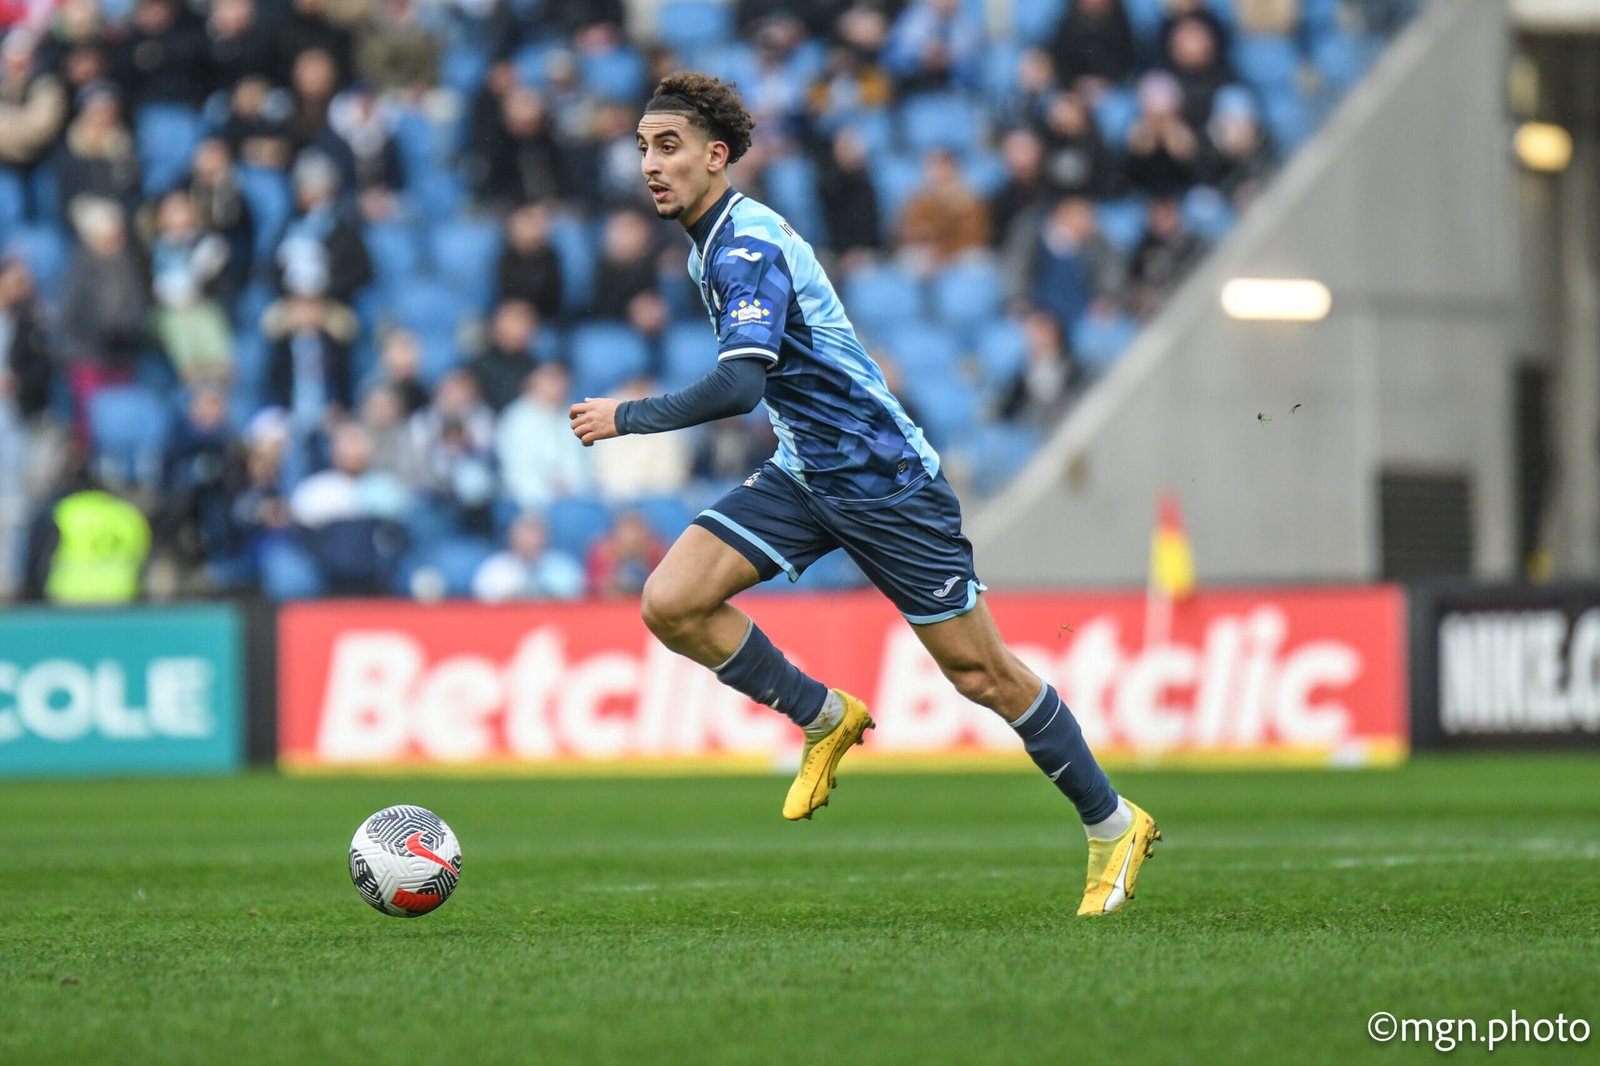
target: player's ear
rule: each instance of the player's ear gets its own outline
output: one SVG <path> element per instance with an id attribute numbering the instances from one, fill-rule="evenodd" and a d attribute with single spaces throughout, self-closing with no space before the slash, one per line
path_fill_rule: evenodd
<path id="1" fill-rule="evenodd" d="M 707 168 L 710 173 L 718 173 L 725 169 L 728 164 L 729 150 L 728 145 L 720 140 L 711 140 L 708 144 Z"/>

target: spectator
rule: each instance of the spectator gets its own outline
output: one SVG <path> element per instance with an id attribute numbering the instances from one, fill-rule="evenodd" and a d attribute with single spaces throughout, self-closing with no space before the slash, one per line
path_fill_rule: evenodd
<path id="1" fill-rule="evenodd" d="M 693 460 L 690 434 L 678 432 L 664 434 L 623 436 L 592 452 L 596 484 L 602 496 L 613 502 L 625 502 L 648 496 L 675 493 L 686 487 Z M 642 378 L 621 385 L 614 395 L 623 400 L 639 398 L 653 394 L 656 390 L 651 380 Z"/>
<path id="2" fill-rule="evenodd" d="M 487 204 L 503 208 L 522 203 L 535 203 L 555 199 L 561 194 L 562 161 L 543 97 L 533 89 L 518 85 L 511 88 L 502 101 L 499 125 L 486 146 L 469 159 L 469 169 L 480 199 Z"/>
<path id="3" fill-rule="evenodd" d="M 1231 68 L 1221 50 L 1221 40 L 1211 21 L 1194 16 L 1188 16 L 1176 21 L 1168 38 L 1164 65 L 1177 79 L 1182 92 L 1183 101 L 1181 110 L 1185 123 L 1195 129 L 1203 128 L 1210 116 L 1214 99 L 1218 91 L 1233 79 Z"/>
<path id="4" fill-rule="evenodd" d="M 1015 83 L 1002 89 L 994 104 L 994 120 L 1002 128 L 1037 127 L 1043 119 L 1047 102 L 1060 87 L 1055 65 L 1048 52 L 1040 48 L 1027 48 L 1019 56 Z"/>
<path id="5" fill-rule="evenodd" d="M 338 204 L 339 176 L 337 168 L 325 155 L 308 151 L 297 160 L 292 177 L 299 210 L 289 223 L 277 251 L 281 291 L 296 295 L 323 297 L 348 305 L 352 303 L 358 291 L 371 280 L 372 267 L 359 226 Z"/>
<path id="6" fill-rule="evenodd" d="M 77 116 L 68 126 L 60 150 L 57 167 L 61 202 L 68 211 L 79 198 L 91 197 L 116 202 L 130 218 L 140 199 L 140 172 L 132 134 L 124 124 L 120 96 L 115 86 L 108 82 L 97 82 L 85 88 L 79 95 Z"/>
<path id="7" fill-rule="evenodd" d="M 1057 195 L 1079 195 L 1102 198 L 1116 193 L 1115 166 L 1084 95 L 1076 91 L 1068 90 L 1055 93 L 1045 103 L 1041 133 L 1045 155 L 1044 169 L 1051 189 Z"/>
<path id="8" fill-rule="evenodd" d="M 317 433 L 328 420 L 339 418 L 352 404 L 350 348 L 357 328 L 355 317 L 345 306 L 313 296 L 290 295 L 268 307 L 261 324 L 263 334 L 273 346 L 268 364 L 267 399 L 286 411 L 297 439 Z"/>
<path id="9" fill-rule="evenodd" d="M 508 498 L 523 510 L 543 511 L 556 499 L 587 494 L 594 483 L 590 452 L 573 436 L 567 412 L 570 404 L 570 375 L 562 363 L 550 362 L 539 365 L 527 378 L 521 396 L 504 410 L 497 426 L 495 443 L 503 485 Z"/>
<path id="10" fill-rule="evenodd" d="M 184 417 L 179 420 L 163 458 L 162 508 L 158 524 L 160 544 L 176 547 L 183 558 L 191 564 L 227 560 L 234 552 L 231 510 L 234 489 L 243 479 L 244 456 L 242 446 L 229 429 L 227 393 L 214 384 L 204 384 L 192 390 Z"/>
<path id="11" fill-rule="evenodd" d="M 16 28 L 7 33 L 0 45 L 0 164 L 20 168 L 26 176 L 47 156 L 66 119 L 67 99 L 61 81 L 38 62 L 37 37 L 27 29 Z"/>
<path id="12" fill-rule="evenodd" d="M 203 51 L 209 74 L 209 86 L 212 92 L 231 93 L 240 80 L 246 77 L 268 78 L 273 68 L 274 44 L 271 36 L 260 21 L 256 0 L 212 0 L 207 11 Z"/>
<path id="13" fill-rule="evenodd" d="M 394 216 L 398 196 L 404 185 L 404 174 L 395 132 L 399 117 L 394 107 L 386 99 L 363 87 L 353 87 L 333 98 L 328 114 L 330 131 L 341 142 L 342 152 L 353 162 L 353 190 L 359 201 L 363 216 L 370 221 Z"/>
<path id="14" fill-rule="evenodd" d="M 1077 377 L 1072 359 L 1067 348 L 1061 323 L 1055 315 L 1043 310 L 1033 310 L 1024 315 L 1022 321 L 1026 356 L 1024 364 L 1012 382 L 1000 405 L 999 416 L 1009 422 L 1047 428 L 1058 421 L 1068 407 Z"/>
<path id="15" fill-rule="evenodd" d="M 379 351 L 379 362 L 374 383 L 390 386 L 398 392 L 407 419 L 431 403 L 431 394 L 420 378 L 422 351 L 415 335 L 403 329 L 392 329 L 383 335 Z"/>
<path id="16" fill-rule="evenodd" d="M 825 223 L 833 250 L 842 256 L 858 250 L 874 250 L 881 246 L 881 225 L 878 200 L 869 169 L 869 153 L 865 140 L 856 130 L 846 127 L 833 136 L 829 152 L 820 169 L 818 189 Z"/>
<path id="17" fill-rule="evenodd" d="M 384 93 L 395 92 L 417 95 L 437 85 L 441 46 L 422 20 L 418 0 L 382 0 L 377 5 L 376 16 L 360 35 L 356 47 L 356 65 L 359 78 L 374 90 Z"/>
<path id="18" fill-rule="evenodd" d="M 587 562 L 587 585 L 591 595 L 607 597 L 634 597 L 642 591 L 646 580 L 664 556 L 666 547 L 654 533 L 642 515 L 633 510 L 624 510 L 616 516 L 612 529 L 592 545 Z"/>
<path id="19" fill-rule="evenodd" d="M 483 532 L 489 528 L 495 487 L 494 468 L 494 414 L 480 399 L 474 377 L 465 369 L 454 369 L 443 376 L 436 387 L 432 403 L 411 418 L 411 433 L 424 462 L 424 488 L 435 502 L 467 528 Z"/>
<path id="20" fill-rule="evenodd" d="M 496 308 L 491 321 L 491 333 L 488 348 L 469 363 L 468 368 L 476 382 L 479 395 L 497 415 L 522 392 L 523 384 L 534 366 L 533 343 L 539 328 L 539 316 L 531 305 L 519 300 L 505 300 Z"/>
<path id="21" fill-rule="evenodd" d="M 287 94 L 273 89 L 265 78 L 248 75 L 239 80 L 232 90 L 230 112 L 223 125 L 220 134 L 235 158 L 244 164 L 274 170 L 286 168 L 293 154 L 289 122 L 291 103 Z"/>
<path id="22" fill-rule="evenodd" d="M 602 236 L 592 312 L 596 317 L 625 318 L 630 301 L 637 295 L 657 288 L 657 271 L 652 244 L 652 227 L 635 210 L 616 211 L 607 219 Z"/>
<path id="23" fill-rule="evenodd" d="M 233 340 L 230 324 L 216 298 L 227 269 L 230 250 L 225 238 L 202 230 L 196 206 L 187 190 L 177 189 L 160 199 L 156 215 L 156 233 L 151 246 L 151 262 L 156 309 L 153 322 L 156 334 L 179 377 L 188 384 L 200 379 L 215 381 L 228 379 L 232 372 Z"/>
<path id="24" fill-rule="evenodd" d="M 108 385 L 129 381 L 146 339 L 148 284 L 129 246 L 123 208 L 110 201 L 84 196 L 73 203 L 72 216 L 81 243 L 69 270 L 61 313 L 63 342 L 79 434 L 86 432 L 87 405 L 93 394 Z"/>
<path id="25" fill-rule="evenodd" d="M 1093 94 L 1103 88 L 1123 84 L 1135 69 L 1135 52 L 1132 30 L 1122 0 L 1074 0 L 1058 27 L 1050 49 L 1062 84 Z"/>
<path id="26" fill-rule="evenodd" d="M 769 420 L 760 415 L 720 419 L 704 426 L 695 443 L 692 472 L 695 477 L 717 482 L 744 479 L 775 451 L 777 441 Z"/>
<path id="27" fill-rule="evenodd" d="M 1151 317 L 1198 257 L 1202 247 L 1200 241 L 1185 229 L 1178 201 L 1170 198 L 1159 198 L 1152 201 L 1147 210 L 1146 232 L 1132 255 L 1129 273 L 1131 300 L 1134 312 L 1141 318 Z"/>
<path id="28" fill-rule="evenodd" d="M 863 111 L 874 111 L 886 107 L 892 101 L 893 87 L 889 76 L 875 60 L 874 54 L 846 45 L 838 45 L 829 50 L 823 72 L 811 85 L 806 100 L 806 108 L 813 121 L 823 129 L 832 129 Z M 874 12 L 871 16 L 882 26 L 882 16 Z"/>
<path id="29" fill-rule="evenodd" d="M 143 513 L 131 503 L 97 486 L 82 452 L 72 448 L 64 457 L 63 489 L 39 511 L 30 531 L 25 568 L 24 598 L 61 605 L 124 604 L 139 599 L 151 543 L 151 529 Z"/>
<path id="30" fill-rule="evenodd" d="M 961 0 L 911 0 L 893 24 L 884 52 L 885 63 L 905 93 L 956 88 L 978 88 L 981 83 L 983 56 L 983 27 L 980 9 Z"/>
<path id="31" fill-rule="evenodd" d="M 412 487 L 421 487 L 426 479 L 426 465 L 410 427 L 409 416 L 400 390 L 394 385 L 380 381 L 365 392 L 360 405 L 360 421 L 372 444 L 371 469 L 391 474 L 401 482 Z"/>
<path id="32" fill-rule="evenodd" d="M 1216 95 L 1211 118 L 1207 125 L 1201 168 L 1202 179 L 1217 189 L 1237 209 L 1243 209 L 1254 197 L 1271 166 L 1272 158 L 1269 144 L 1258 118 L 1255 101 L 1248 90 L 1236 86 L 1224 88 Z"/>
<path id="33" fill-rule="evenodd" d="M 1158 33 L 1158 55 L 1165 57 L 1171 54 L 1171 39 L 1182 22 L 1196 18 L 1206 24 L 1218 44 L 1219 51 L 1225 55 L 1230 42 L 1226 28 L 1216 14 L 1209 8 L 1209 0 L 1165 0 L 1167 11 L 1162 20 Z"/>
<path id="34" fill-rule="evenodd" d="M 229 508 L 229 541 L 231 553 L 227 562 L 213 562 L 213 575 L 224 588 L 248 583 L 258 577 L 260 558 L 272 544 L 288 538 L 291 524 L 287 501 L 283 492 L 283 460 L 288 441 L 285 421 L 280 410 L 268 408 L 254 418 L 244 434 L 245 455 L 243 477 L 238 483 L 230 485 Z"/>
<path id="35" fill-rule="evenodd" d="M 1000 155 L 1006 174 L 1006 182 L 989 198 L 988 208 L 992 226 L 991 244 L 997 247 L 1015 239 L 1017 231 L 1026 231 L 1026 235 L 1036 232 L 1050 193 L 1044 170 L 1044 149 L 1039 137 L 1029 129 L 1017 129 L 1006 134 L 1000 146 Z"/>
<path id="36" fill-rule="evenodd" d="M 499 58 L 490 66 L 479 89 L 470 102 L 463 148 L 463 170 L 476 191 L 488 179 L 491 160 L 498 157 L 502 150 L 498 142 L 505 138 L 503 114 L 506 98 L 519 85 L 517 66 L 508 58 Z"/>
<path id="37" fill-rule="evenodd" d="M 131 31 L 115 48 L 115 76 L 135 112 L 150 104 L 175 104 L 192 107 L 198 106 L 204 96 L 208 72 L 204 65 L 204 38 L 175 0 L 138 0 L 134 8 Z"/>
<path id="38" fill-rule="evenodd" d="M 352 70 L 353 36 L 348 29 L 335 23 L 329 16 L 329 0 L 293 0 L 290 12 L 279 23 L 276 33 L 279 46 L 275 82 L 286 85 L 291 79 L 290 72 L 304 53 L 312 50 L 323 52 L 333 64 L 333 84 L 342 84 L 348 81 Z"/>
<path id="39" fill-rule="evenodd" d="M 985 246 L 989 237 L 989 221 L 985 204 L 964 182 L 954 154 L 942 149 L 928 152 L 924 160 L 924 184 L 906 203 L 900 225 L 900 240 L 905 249 L 930 266 L 936 267 L 965 251 Z"/>
<path id="40" fill-rule="evenodd" d="M 508 216 L 505 226 L 505 239 L 497 271 L 501 299 L 523 301 L 531 305 L 543 319 L 552 320 L 558 316 L 562 307 L 563 277 L 560 259 L 549 242 L 550 214 L 544 205 L 530 204 L 517 208 Z"/>
<path id="41" fill-rule="evenodd" d="M 311 48 L 299 54 L 292 65 L 290 86 L 292 94 L 293 108 L 288 120 L 288 129 L 294 151 L 300 152 L 312 147 L 338 162 L 347 182 L 352 178 L 354 167 L 343 145 L 332 132 L 329 125 L 330 109 L 340 83 L 337 64 L 328 52 L 320 48 Z"/>
<path id="42" fill-rule="evenodd" d="M 385 593 L 406 540 L 398 522 L 409 506 L 409 493 L 390 475 L 371 469 L 371 443 L 364 429 L 355 422 L 338 423 L 331 434 L 331 467 L 304 479 L 289 498 L 289 513 L 298 530 L 297 547 L 302 554 L 301 565 L 309 560 L 319 584 L 338 595 Z M 275 561 L 274 570 L 284 570 L 282 561 Z"/>
<path id="43" fill-rule="evenodd" d="M 1144 75 L 1138 86 L 1140 114 L 1130 130 L 1128 138 L 1128 175 L 1134 186 L 1149 195 L 1164 197 L 1179 194 L 1194 183 L 1200 148 L 1198 135 L 1183 119 L 1181 87 L 1170 73 L 1160 71 Z"/>
<path id="44" fill-rule="evenodd" d="M 21 555 L 29 506 L 28 474 L 34 465 L 36 447 L 43 436 L 38 424 L 47 407 L 51 380 L 51 356 L 29 270 L 21 260 L 0 260 L 0 601 L 12 596 L 20 580 Z"/>
<path id="45" fill-rule="evenodd" d="M 532 514 L 522 514 L 513 522 L 508 533 L 506 549 L 491 556 L 481 564 L 473 576 L 472 585 L 474 596 L 481 601 L 494 603 L 511 601 L 548 599 L 571 600 L 582 596 L 585 583 L 584 569 L 577 560 L 563 552 L 549 547 L 548 532 L 542 519 Z"/>
<path id="46" fill-rule="evenodd" d="M 1120 287 L 1120 262 L 1098 228 L 1093 205 L 1083 197 L 1070 197 L 1062 200 L 1051 210 L 1038 236 L 1033 258 L 1019 276 L 1033 279 L 1030 295 L 1034 304 L 1054 315 L 1062 330 L 1066 330 L 1097 296 L 1113 293 Z"/>
<path id="47" fill-rule="evenodd" d="M 240 184 L 236 167 L 227 143 L 219 137 L 210 137 L 200 143 L 193 158 L 188 193 L 196 211 L 200 228 L 225 238 L 228 248 L 227 266 L 216 281 L 219 298 L 229 299 L 241 289 L 247 281 L 254 256 L 256 235 L 254 221 Z"/>

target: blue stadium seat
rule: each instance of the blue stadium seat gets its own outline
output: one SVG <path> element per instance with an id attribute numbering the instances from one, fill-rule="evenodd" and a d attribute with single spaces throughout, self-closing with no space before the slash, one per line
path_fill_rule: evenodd
<path id="1" fill-rule="evenodd" d="M 1048 44 L 1052 39 L 1068 7 L 1066 0 L 1020 0 L 1011 5 L 1012 31 L 1025 45 L 1039 46 Z"/>
<path id="2" fill-rule="evenodd" d="M 630 102 L 643 95 L 646 67 L 643 57 L 638 52 L 627 46 L 620 46 L 608 51 L 583 54 L 579 60 L 581 78 L 585 86 L 602 99 L 611 101 Z"/>
<path id="3" fill-rule="evenodd" d="M 1109 87 L 1100 94 L 1093 108 L 1095 121 L 1108 148 L 1119 154 L 1125 151 L 1128 134 L 1139 113 L 1139 106 L 1136 95 L 1126 88 Z"/>
<path id="4" fill-rule="evenodd" d="M 388 301 L 387 310 L 401 326 L 416 335 L 422 350 L 422 376 L 430 383 L 461 361 L 458 341 L 460 326 L 474 311 L 470 296 L 444 283 L 418 276 L 399 280 L 397 286 L 383 286 Z"/>
<path id="5" fill-rule="evenodd" d="M 982 197 L 991 197 L 998 193 L 1005 184 L 1009 177 L 1003 160 L 997 153 L 980 150 L 970 155 L 965 161 L 963 167 L 963 177 L 972 190 Z"/>
<path id="6" fill-rule="evenodd" d="M 838 125 L 850 127 L 860 135 L 871 157 L 876 160 L 890 153 L 895 130 L 893 116 L 886 108 L 855 110 L 842 117 Z"/>
<path id="7" fill-rule="evenodd" d="M 1026 361 L 1026 339 L 1019 324 L 1011 318 L 997 318 L 982 329 L 976 339 L 976 352 L 984 384 L 992 392 L 1002 390 L 1009 386 Z"/>
<path id="8" fill-rule="evenodd" d="M 984 57 L 983 90 L 987 101 L 991 107 L 1000 105 L 1010 100 L 1017 90 L 1022 47 L 1013 40 L 993 41 L 987 49 Z"/>
<path id="9" fill-rule="evenodd" d="M 957 441 L 977 424 L 980 414 L 978 392 L 954 373 L 921 372 L 907 375 L 905 390 L 916 408 L 923 427 L 935 448 L 943 448 Z"/>
<path id="10" fill-rule="evenodd" d="M 681 53 L 692 49 L 718 45 L 728 40 L 732 35 L 734 27 L 732 5 L 714 0 L 667 0 L 657 8 L 656 34 L 658 41 Z"/>
<path id="11" fill-rule="evenodd" d="M 421 267 L 421 250 L 417 235 L 410 224 L 404 221 L 389 220 L 368 223 L 364 229 L 364 239 L 377 278 L 385 283 L 415 275 Z"/>
<path id="12" fill-rule="evenodd" d="M 910 98 L 901 106 L 900 115 L 906 149 L 919 155 L 933 149 L 944 148 L 965 156 L 977 147 L 983 131 L 982 117 L 975 105 L 964 96 L 954 93 L 923 93 Z"/>
<path id="13" fill-rule="evenodd" d="M 405 193 L 413 212 L 427 218 L 446 218 L 458 214 L 467 196 L 462 179 L 453 172 L 441 168 L 414 173 L 409 176 Z"/>
<path id="14" fill-rule="evenodd" d="M 669 327 L 663 338 L 663 354 L 660 386 L 663 391 L 672 391 L 689 385 L 711 371 L 716 357 L 717 345 L 716 337 L 709 324 L 702 316 L 695 320 L 680 322 Z"/>
<path id="15" fill-rule="evenodd" d="M 573 387 L 577 395 L 600 396 L 609 395 L 619 384 L 648 372 L 650 360 L 648 348 L 642 336 L 628 325 L 612 322 L 585 322 L 573 327 L 568 340 L 568 356 L 573 368 Z"/>
<path id="16" fill-rule="evenodd" d="M 1166 14 L 1162 0 L 1124 0 L 1124 6 L 1137 43 L 1148 52 L 1153 52 L 1159 35 L 1159 29 Z"/>
<path id="17" fill-rule="evenodd" d="M 1110 318 L 1101 318 L 1091 313 L 1079 318 L 1072 326 L 1070 341 L 1075 360 L 1092 374 L 1097 375 L 1103 372 L 1121 356 L 1137 335 L 1137 322 L 1125 314 Z"/>
<path id="18" fill-rule="evenodd" d="M 960 330 L 974 332 L 983 324 L 1000 314 L 1005 296 L 1004 278 L 995 263 L 985 258 L 968 257 L 947 267 L 933 279 L 931 295 L 934 311 L 943 322 Z"/>
<path id="19" fill-rule="evenodd" d="M 1038 448 L 1040 434 L 1032 428 L 1004 423 L 992 423 L 976 427 L 969 436 L 970 443 L 967 450 L 972 466 L 974 486 L 980 495 L 988 495 L 1000 489 L 1018 473 Z"/>
<path id="20" fill-rule="evenodd" d="M 680 495 L 669 494 L 642 497 L 629 502 L 628 507 L 640 513 L 658 536 L 669 542 L 675 540 L 693 520 L 697 513 Z"/>
<path id="21" fill-rule="evenodd" d="M 486 76 L 490 58 L 486 50 L 469 46 L 460 42 L 453 42 L 447 45 L 440 59 L 440 80 L 443 87 L 454 91 L 461 96 L 469 98 L 477 93 Z"/>
<path id="22" fill-rule="evenodd" d="M 287 179 L 281 171 L 242 164 L 237 171 L 241 195 L 249 208 L 254 226 L 254 260 L 261 263 L 271 256 L 293 211 L 292 195 Z"/>
<path id="23" fill-rule="evenodd" d="M 433 124 L 421 109 L 414 107 L 401 107 L 395 127 L 394 138 L 406 175 L 410 176 L 439 169 L 438 151 Z"/>
<path id="24" fill-rule="evenodd" d="M 847 315 L 854 324 L 871 337 L 880 338 L 887 328 L 894 323 L 913 322 L 921 319 L 923 312 L 921 289 L 916 278 L 901 268 L 886 263 L 856 270 L 845 278 L 841 295 Z"/>
<path id="25" fill-rule="evenodd" d="M 1265 100 L 1265 124 L 1278 151 L 1285 156 L 1304 144 L 1314 131 L 1314 120 L 1310 107 L 1297 91 L 1285 90 L 1268 95 Z"/>
<path id="26" fill-rule="evenodd" d="M 587 309 L 592 301 L 596 268 L 596 247 L 592 234 L 581 218 L 569 215 L 558 215 L 551 219 L 549 240 L 561 263 L 563 284 L 563 310 L 569 314 L 577 314 Z"/>
<path id="27" fill-rule="evenodd" d="M 955 375 L 960 354 L 958 346 L 948 329 L 913 320 L 906 320 L 893 325 L 885 339 L 885 346 L 902 372 L 903 377 L 908 383 L 928 378 L 950 378 Z"/>
<path id="28" fill-rule="evenodd" d="M 491 299 L 494 293 L 496 273 L 502 242 L 501 228 L 491 220 L 459 217 L 442 219 L 434 223 L 429 235 L 431 259 L 436 275 L 447 283 L 457 285 L 470 294 L 479 294 L 483 302 Z"/>
<path id="29" fill-rule="evenodd" d="M 170 410 L 159 392 L 149 387 L 137 385 L 107 386 L 91 396 L 87 412 L 88 428 L 97 469 L 112 481 L 154 487 L 160 480 L 162 458 L 170 423 Z"/>
<path id="30" fill-rule="evenodd" d="M 1301 0 L 1301 19 L 1302 29 L 1308 37 L 1314 39 L 1328 32 L 1337 32 L 1343 0 Z"/>
<path id="31" fill-rule="evenodd" d="M 54 225 L 41 223 L 16 226 L 6 239 L 5 248 L 6 254 L 18 257 L 26 263 L 35 280 L 37 290 L 48 300 L 59 300 L 69 264 L 69 244 L 63 231 Z"/>
<path id="32" fill-rule="evenodd" d="M 770 205 L 782 215 L 801 234 L 814 245 L 827 245 L 828 238 L 824 225 L 815 169 L 808 157 L 798 154 L 792 154 L 773 160 L 764 172 L 764 182 Z"/>
<path id="33" fill-rule="evenodd" d="M 1099 228 L 1102 234 L 1118 253 L 1124 255 L 1131 253 L 1143 236 L 1145 229 L 1146 206 L 1143 200 L 1136 196 L 1100 203 L 1096 209 Z"/>
<path id="34" fill-rule="evenodd" d="M 1219 243 L 1231 231 L 1237 220 L 1237 214 L 1231 204 L 1215 190 L 1204 186 L 1195 186 L 1184 196 L 1181 206 L 1185 227 L 1209 243 Z"/>
<path id="35" fill-rule="evenodd" d="M 1290 90 L 1296 86 L 1301 59 L 1298 49 L 1289 37 L 1275 35 L 1243 34 L 1234 42 L 1232 59 L 1241 76 L 1267 96 L 1281 90 Z"/>
<path id="36" fill-rule="evenodd" d="M 26 199 L 24 178 L 19 172 L 9 167 L 0 167 L 0 240 L 22 222 L 25 214 Z"/>
<path id="37" fill-rule="evenodd" d="M 146 196 L 161 194 L 177 185 L 188 172 L 194 151 L 202 137 L 203 125 L 198 111 L 178 104 L 158 103 L 146 105 L 136 113 L 134 125 L 136 149 L 142 172 L 142 188 Z"/>
<path id="38" fill-rule="evenodd" d="M 472 580 L 479 567 L 494 551 L 493 546 L 480 538 L 464 536 L 450 536 L 415 553 L 400 567 L 407 586 L 418 571 L 430 570 L 442 580 L 444 595 L 448 598 L 464 598 L 472 596 Z"/>
<path id="39" fill-rule="evenodd" d="M 547 524 L 550 546 L 554 549 L 566 552 L 580 560 L 586 559 L 591 543 L 611 528 L 612 516 L 604 503 L 590 497 L 565 497 L 553 501 L 544 516 Z"/>
<path id="40" fill-rule="evenodd" d="M 1381 40 L 1341 32 L 1334 30 L 1317 36 L 1311 46 L 1312 61 L 1324 85 L 1336 96 L 1342 95 L 1356 84 L 1365 73 L 1382 47 Z"/>
<path id="41" fill-rule="evenodd" d="M 792 583 L 783 577 L 761 584 L 762 593 L 790 593 L 797 594 L 833 592 L 864 587 L 868 581 L 844 550 L 836 550 L 820 558 L 804 571 L 797 582 Z"/>

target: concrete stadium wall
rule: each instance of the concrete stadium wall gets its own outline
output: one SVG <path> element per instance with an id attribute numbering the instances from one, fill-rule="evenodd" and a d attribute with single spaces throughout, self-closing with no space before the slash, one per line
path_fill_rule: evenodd
<path id="1" fill-rule="evenodd" d="M 1514 179 L 1504 98 L 1507 34 L 1501 0 L 1437 1 L 1404 32 L 1318 134 L 1277 177 L 1235 232 L 1197 271 L 1102 383 L 1079 404 L 1014 483 L 975 514 L 969 526 L 984 578 L 997 586 L 1140 583 L 1144 580 L 1157 494 L 1172 488 L 1182 500 L 1202 580 L 1364 580 L 1378 576 L 1380 470 L 1466 474 L 1471 478 L 1477 573 L 1503 575 L 1512 568 L 1514 529 L 1511 432 L 1517 261 Z M 1316 277 L 1333 291 L 1333 313 L 1319 324 L 1247 324 L 1226 317 L 1218 300 L 1224 281 L 1236 277 Z"/>

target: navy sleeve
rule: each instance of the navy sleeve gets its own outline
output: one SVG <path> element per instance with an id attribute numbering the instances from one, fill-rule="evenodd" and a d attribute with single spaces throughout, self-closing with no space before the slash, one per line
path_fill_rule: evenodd
<path id="1" fill-rule="evenodd" d="M 764 393 L 767 364 L 759 358 L 735 357 L 720 360 L 713 372 L 681 390 L 660 396 L 622 402 L 615 411 L 618 434 L 658 433 L 678 429 L 748 412 L 754 408 Z"/>

